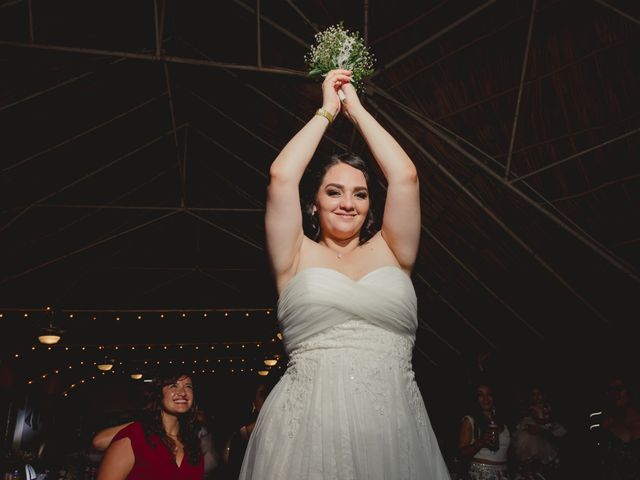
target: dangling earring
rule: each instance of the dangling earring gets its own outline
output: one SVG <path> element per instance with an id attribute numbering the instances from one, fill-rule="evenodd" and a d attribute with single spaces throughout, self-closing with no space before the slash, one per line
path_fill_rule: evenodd
<path id="1" fill-rule="evenodd" d="M 318 237 L 320 228 L 319 225 L 319 221 L 317 213 L 318 213 L 316 208 L 317 207 L 313 206 L 311 216 L 311 221 L 310 221 L 314 237 Z M 318 238 L 313 238 L 316 239 Z"/>

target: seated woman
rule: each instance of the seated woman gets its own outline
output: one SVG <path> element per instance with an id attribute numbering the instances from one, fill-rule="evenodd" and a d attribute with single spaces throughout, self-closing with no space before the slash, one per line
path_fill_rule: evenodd
<path id="1" fill-rule="evenodd" d="M 467 477 L 471 480 L 508 480 L 508 455 L 511 439 L 509 430 L 500 417 L 496 414 L 493 389 L 490 385 L 479 383 L 475 389 L 475 401 L 472 405 L 471 414 L 463 417 L 460 428 L 459 437 L 459 456 L 471 462 Z"/>
<path id="2" fill-rule="evenodd" d="M 171 479 L 188 480 L 201 480 L 204 470 L 203 457 L 196 429 L 193 383 L 189 375 L 182 373 L 163 376 L 154 380 L 154 391 L 141 419 L 125 426 L 116 433 L 107 450 L 99 468 L 97 480 L 167 480 Z M 99 447 L 101 442 L 94 439 L 94 446 Z"/>

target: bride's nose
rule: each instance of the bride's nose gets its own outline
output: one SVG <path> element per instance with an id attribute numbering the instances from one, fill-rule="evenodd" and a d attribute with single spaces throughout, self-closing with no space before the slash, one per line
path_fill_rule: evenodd
<path id="1" fill-rule="evenodd" d="M 340 205 L 341 209 L 345 210 L 346 211 L 350 211 L 354 209 L 354 203 L 351 197 L 347 195 L 344 195 L 341 199 Z"/>

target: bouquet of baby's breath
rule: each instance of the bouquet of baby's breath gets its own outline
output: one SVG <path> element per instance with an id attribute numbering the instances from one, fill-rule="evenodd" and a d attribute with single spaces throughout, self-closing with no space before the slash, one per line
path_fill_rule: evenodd
<path id="1" fill-rule="evenodd" d="M 331 69 L 346 69 L 352 71 L 352 83 L 357 90 L 363 91 L 363 79 L 373 73 L 374 58 L 365 45 L 358 32 L 348 32 L 341 23 L 337 25 L 331 26 L 315 35 L 316 43 L 305 56 L 305 61 L 310 68 L 308 76 L 312 77 L 325 76 Z"/>

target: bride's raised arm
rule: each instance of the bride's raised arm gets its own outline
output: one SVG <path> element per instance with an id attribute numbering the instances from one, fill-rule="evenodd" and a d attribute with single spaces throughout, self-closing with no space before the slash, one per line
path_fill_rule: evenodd
<path id="1" fill-rule="evenodd" d="M 270 182 L 268 187 L 265 223 L 267 250 L 279 289 L 295 274 L 299 253 L 303 238 L 302 217 L 299 193 L 299 184 L 305 170 L 316 150 L 327 127 L 340 110 L 340 101 L 337 91 L 342 85 L 350 81 L 350 72 L 346 70 L 335 70 L 328 73 L 322 85 L 323 103 L 321 114 L 316 114 L 285 146 L 270 167 Z"/>
<path id="2" fill-rule="evenodd" d="M 341 87 L 346 97 L 342 109 L 360 131 L 377 163 L 380 167 L 387 181 L 388 185 L 381 230 L 382 236 L 403 269 L 409 272 L 413 267 L 419 246 L 421 226 L 419 186 L 416 166 L 397 142 L 360 103 L 355 90 L 350 83 Z"/>

